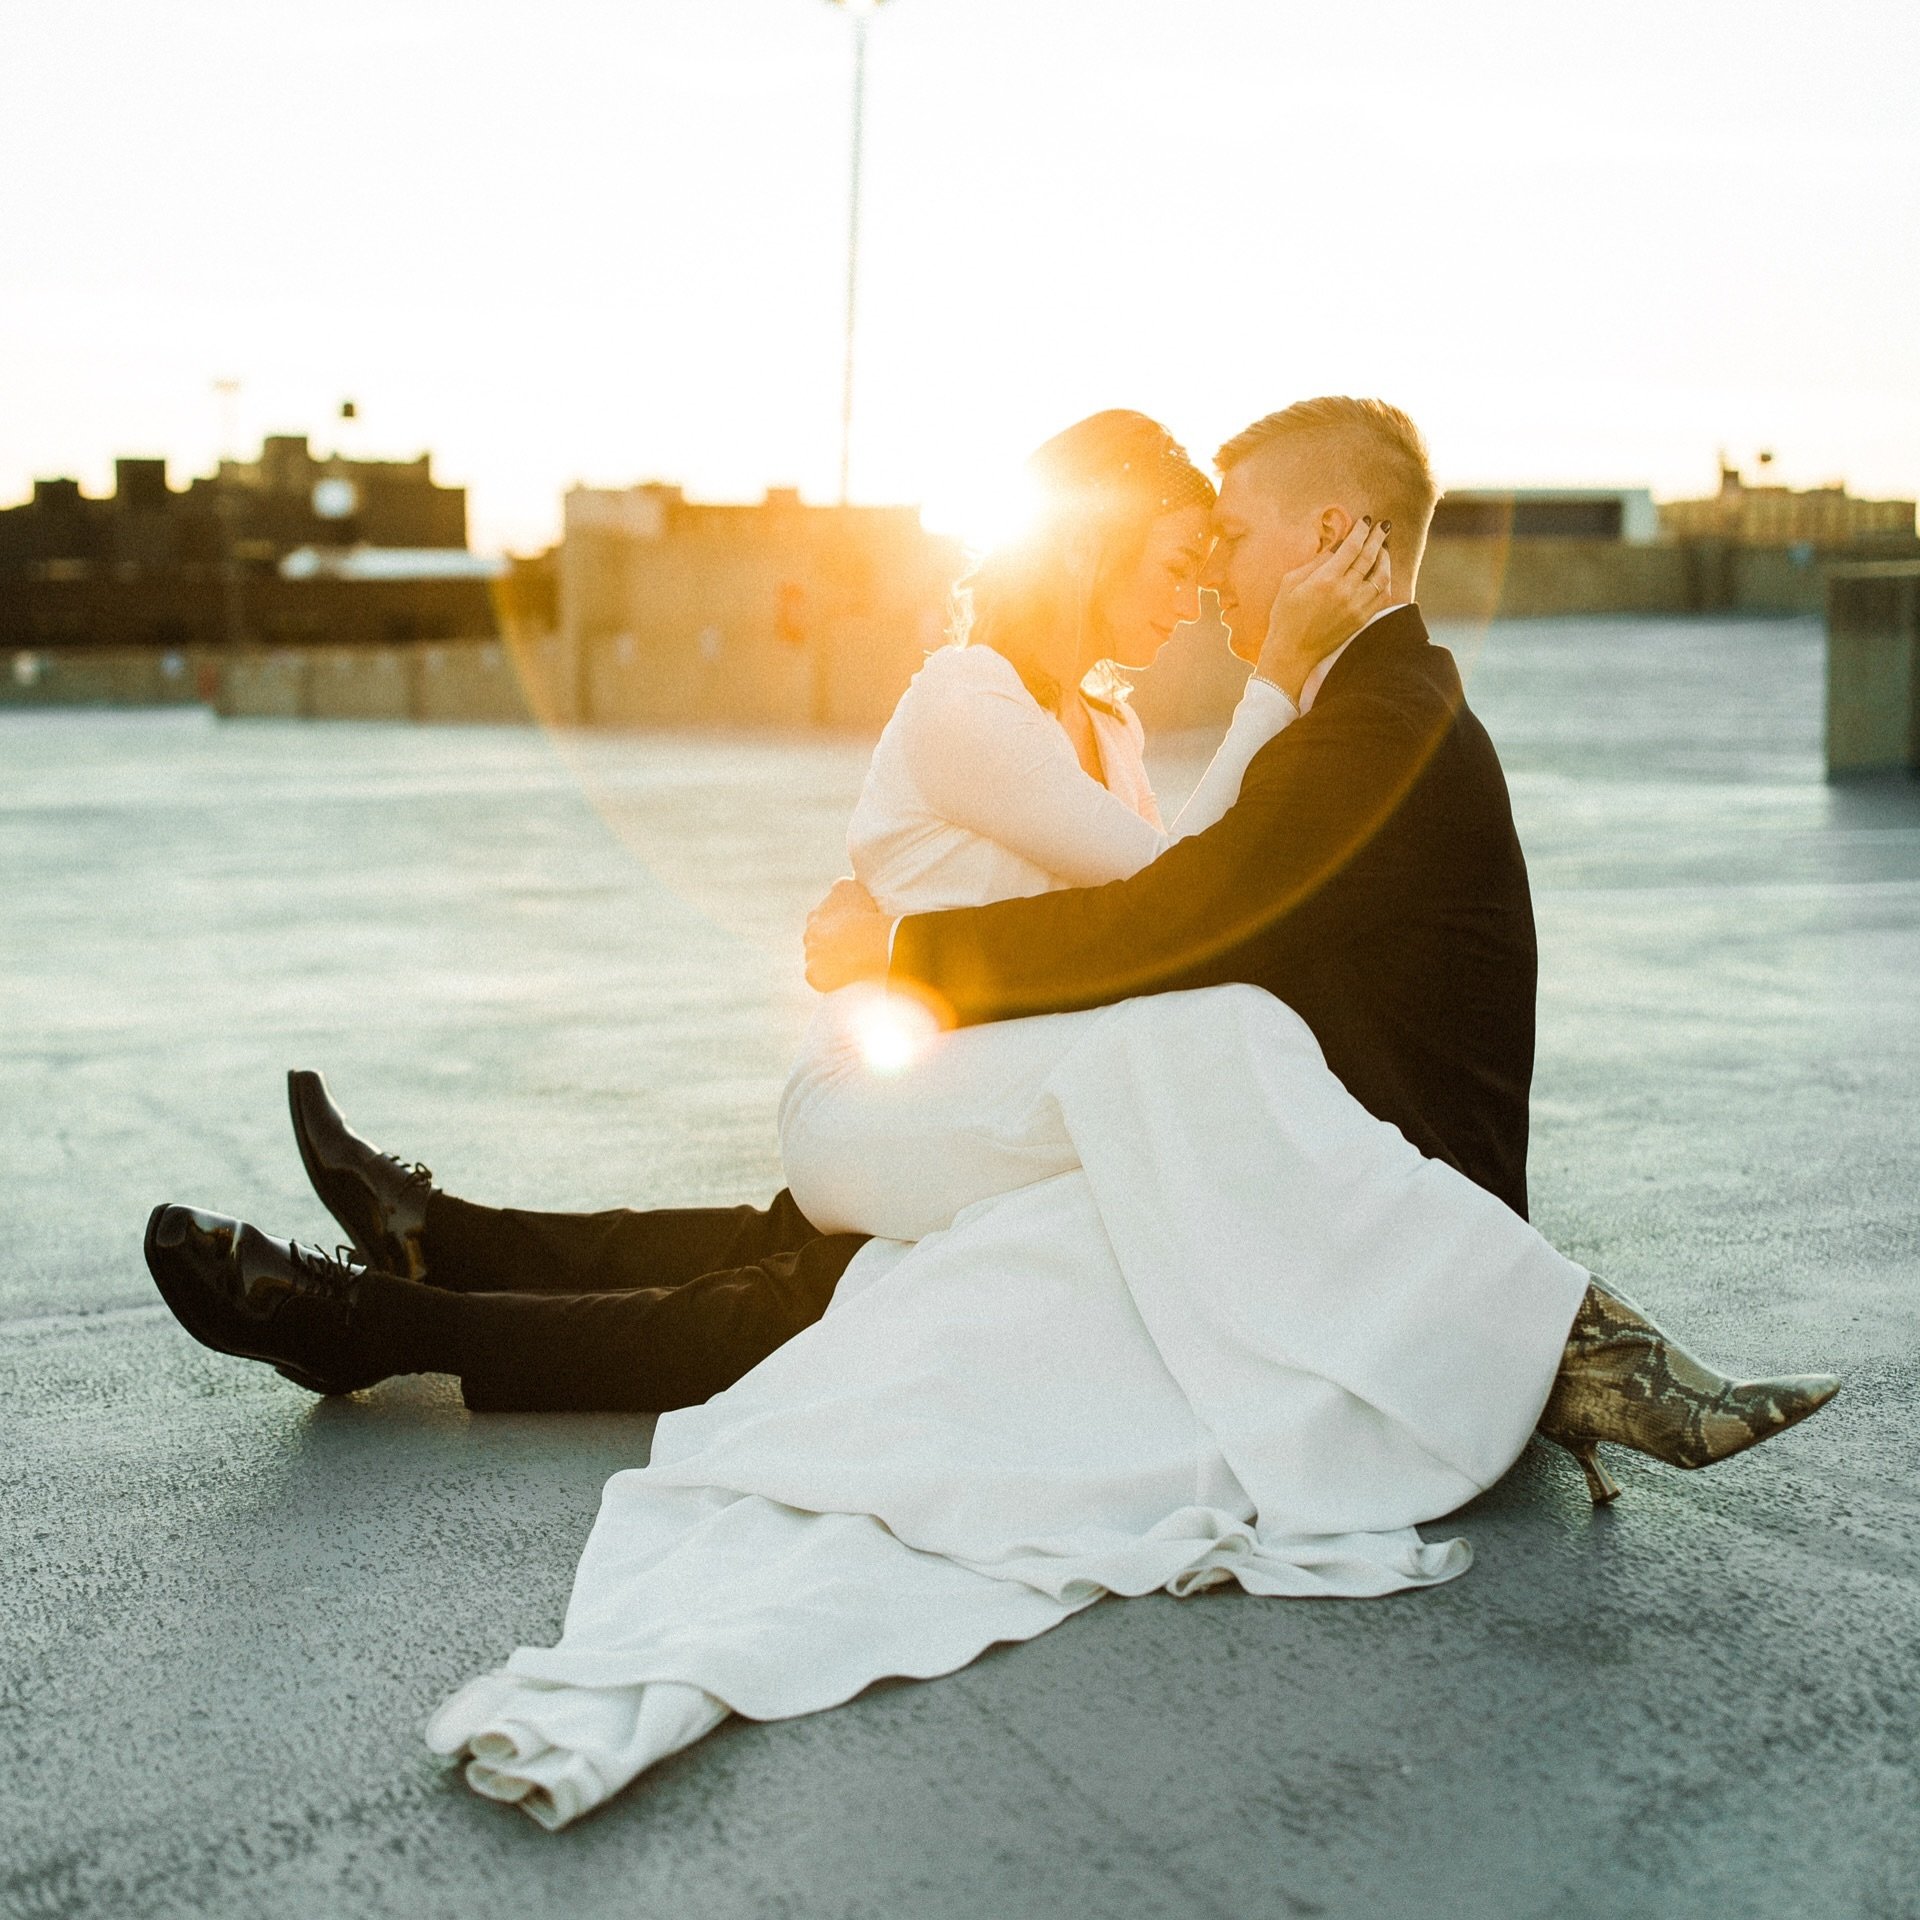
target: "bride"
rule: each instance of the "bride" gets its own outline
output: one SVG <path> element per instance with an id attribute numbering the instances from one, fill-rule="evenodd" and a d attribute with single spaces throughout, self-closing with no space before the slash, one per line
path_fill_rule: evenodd
<path id="1" fill-rule="evenodd" d="M 1048 1628 L 1107 1594 L 1190 1593 L 1228 1580 L 1267 1595 L 1373 1595 L 1454 1578 L 1469 1562 L 1464 1541 L 1424 1542 L 1416 1531 L 1500 1478 L 1540 1420 L 1591 1281 L 1500 1202 L 1363 1110 L 1329 1072 L 1305 1023 L 1262 990 L 1224 986 L 943 1034 L 924 1011 L 859 986 L 824 999 L 781 1105 L 782 1152 L 796 1200 L 820 1228 L 870 1233 L 823 1318 L 723 1394 L 658 1421 L 649 1464 L 609 1482 L 557 1647 L 524 1649 L 442 1705 L 427 1734 L 477 1788 L 559 1828 L 733 1713 L 776 1719 L 831 1707 L 883 1676 L 931 1677 Z M 971 579 L 971 625 L 912 682 L 877 747 L 848 835 L 855 874 L 891 915 L 1123 879 L 1227 811 L 1253 755 L 1296 717 L 1288 695 L 1256 674 L 1200 787 L 1168 829 L 1143 770 L 1142 735 L 1111 661 L 1147 658 L 1197 607 L 1213 489 L 1159 426 L 1114 412 L 1070 428 L 1035 457 L 1050 509 L 1027 540 L 990 558 Z M 1358 529 L 1276 604 L 1271 644 L 1319 647 L 1359 627 L 1390 595 L 1383 532 Z"/>

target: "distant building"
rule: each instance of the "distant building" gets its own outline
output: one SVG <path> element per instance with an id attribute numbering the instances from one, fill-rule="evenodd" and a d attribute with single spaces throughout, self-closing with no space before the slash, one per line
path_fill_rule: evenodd
<path id="1" fill-rule="evenodd" d="M 1744 547 L 1805 548 L 1824 550 L 1887 546 L 1910 547 L 1916 538 L 1916 503 L 1912 500 L 1869 500 L 1852 497 L 1842 485 L 1803 490 L 1767 485 L 1749 486 L 1738 469 L 1722 463 L 1719 493 L 1705 499 L 1666 502 L 1659 508 L 1663 532 L 1675 539 L 1713 539 Z"/>
<path id="2" fill-rule="evenodd" d="M 1660 538 L 1659 514 L 1649 489 L 1516 488 L 1512 489 L 1451 489 L 1436 504 L 1431 531 L 1432 539 L 1580 539 L 1646 545 Z"/>
<path id="3" fill-rule="evenodd" d="M 574 488 L 566 495 L 557 570 L 557 623 L 575 665 L 574 717 L 621 724 L 731 721 L 748 724 L 872 726 L 882 721 L 928 650 L 942 643 L 952 582 L 962 559 L 958 543 L 926 533 L 915 507 L 807 506 L 791 489 L 770 489 L 759 504 L 708 504 L 687 501 L 678 487 L 654 483 L 614 490 Z"/>
<path id="4" fill-rule="evenodd" d="M 466 492 L 433 481 L 429 456 L 389 462 L 314 455 L 302 436 L 269 436 L 255 461 L 221 461 L 216 472 L 174 490 L 162 458 L 119 458 L 111 495 L 91 498 L 71 479 L 36 480 L 30 501 L 0 511 L 0 647 L 102 644 L 177 648 L 243 641 L 432 639 L 490 635 L 496 630 L 488 581 L 502 566 L 466 552 Z"/>

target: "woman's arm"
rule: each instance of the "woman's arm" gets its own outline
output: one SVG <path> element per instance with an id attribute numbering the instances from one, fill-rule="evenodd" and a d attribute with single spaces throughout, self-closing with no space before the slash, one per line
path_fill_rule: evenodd
<path id="1" fill-rule="evenodd" d="M 936 688 L 924 688 L 902 742 L 911 775 L 926 805 L 942 819 L 982 835 L 1075 886 L 1097 885 L 1137 873 L 1167 847 L 1169 838 L 1083 770 L 1063 728 L 1029 696 L 998 655 L 975 662 L 962 658 L 947 665 Z"/>
<path id="2" fill-rule="evenodd" d="M 1221 745 L 1170 831 L 1161 829 L 1084 772 L 1058 720 L 1040 708 L 1010 674 L 997 672 L 997 657 L 952 674 L 934 699 L 923 702 L 906 744 L 921 796 L 940 817 L 986 836 L 1074 886 L 1096 885 L 1136 874 L 1175 842 L 1212 826 L 1233 806 L 1252 758 L 1298 716 L 1292 700 L 1272 682 L 1251 676 Z"/>
<path id="3" fill-rule="evenodd" d="M 1166 837 L 1169 844 L 1205 830 L 1219 821 L 1238 798 L 1245 772 L 1258 751 L 1300 716 L 1294 702 L 1279 686 L 1255 674 L 1248 679 L 1227 731 L 1203 777 L 1179 813 Z"/>

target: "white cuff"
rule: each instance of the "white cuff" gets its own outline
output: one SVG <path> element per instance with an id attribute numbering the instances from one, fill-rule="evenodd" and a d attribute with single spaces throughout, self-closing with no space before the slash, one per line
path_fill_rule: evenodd
<path id="1" fill-rule="evenodd" d="M 1242 703 L 1267 704 L 1270 709 L 1278 731 L 1300 717 L 1300 709 L 1290 695 L 1277 683 L 1255 672 L 1249 676 L 1242 698 Z"/>

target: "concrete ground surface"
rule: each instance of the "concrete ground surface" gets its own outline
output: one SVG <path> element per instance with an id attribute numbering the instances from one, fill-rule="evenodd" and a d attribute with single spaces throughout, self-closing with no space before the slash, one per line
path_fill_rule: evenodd
<path id="1" fill-rule="evenodd" d="M 1626 1497 L 1596 1515 L 1570 1462 L 1535 1445 L 1504 1484 L 1457 1517 L 1478 1559 L 1454 1585 L 1382 1601 L 1294 1603 L 1226 1594 L 1108 1604 L 941 1682 L 889 1686 L 811 1720 L 729 1726 L 561 1837 L 474 1796 L 424 1751 L 419 1727 L 444 1693 L 520 1644 L 551 1641 L 603 1478 L 646 1455 L 643 1419 L 469 1417 L 444 1380 L 409 1380 L 332 1404 L 192 1344 L 157 1305 L 138 1250 L 150 1206 L 185 1199 L 333 1244 L 286 1133 L 283 1069 L 322 1067 L 356 1123 L 473 1197 L 575 1206 L 761 1197 L 777 1183 L 773 1104 L 807 1002 L 796 953 L 802 910 L 833 875 L 865 752 L 859 742 L 216 723 L 200 713 L 41 713 L 0 717 L 0 1745 L 0 1915 L 690 1915 L 702 1920 L 1053 1920 L 1057 1917 L 1920 1915 L 1920 1437 L 1912 1414 L 1920 1356 L 1920 785 L 1822 782 L 1819 628 L 1806 622 L 1592 620 L 1453 634 L 1509 770 L 1537 889 L 1544 955 L 1533 1186 L 1541 1226 L 1726 1365 L 1840 1372 L 1846 1392 L 1807 1427 L 1708 1473 L 1687 1476 L 1616 1453 Z M 1198 771 L 1191 738 L 1159 751 L 1170 796 Z"/>

